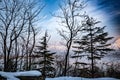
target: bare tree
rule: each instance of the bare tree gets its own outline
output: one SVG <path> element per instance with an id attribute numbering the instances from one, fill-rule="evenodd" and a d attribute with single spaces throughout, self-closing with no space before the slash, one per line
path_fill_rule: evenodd
<path id="1" fill-rule="evenodd" d="M 28 38 L 27 42 L 29 43 L 30 37 L 33 39 L 32 41 L 33 41 L 31 49 L 30 48 L 29 54 L 31 54 L 34 47 L 35 41 L 35 36 L 36 34 L 35 29 L 33 24 L 35 23 L 37 19 L 36 19 L 39 14 L 41 11 L 43 7 L 43 5 L 40 5 L 40 6 L 36 4 L 36 1 L 32 0 L 3 0 L 1 1 L 0 10 L 0 34 L 1 36 L 0 37 L 2 50 L 1 54 L 2 52 L 4 56 L 4 71 L 9 71 L 9 66 L 11 66 L 7 64 L 9 64 L 9 61 L 11 57 L 11 54 L 12 56 L 14 52 L 17 57 L 18 57 L 18 39 L 20 39 L 20 36 L 26 37 Z M 27 34 L 26 35 L 26 30 L 29 33 Z M 13 49 L 14 47 L 14 51 L 12 51 Z M 28 53 L 28 52 L 26 53 L 27 55 Z M 30 36 L 29 37 L 28 37 L 26 36 Z M 15 45 L 17 46 L 14 46 Z M 17 61 L 17 58 L 16 59 Z"/>
<path id="2" fill-rule="evenodd" d="M 80 12 L 85 6 L 84 2 L 83 2 L 80 0 L 65 0 L 61 6 L 60 4 L 61 14 L 56 16 L 57 17 L 61 19 L 61 24 L 64 28 L 60 30 L 58 30 L 60 35 L 65 41 L 65 45 L 67 50 L 66 49 L 65 61 L 65 65 L 64 76 L 66 76 L 68 66 L 69 62 L 69 57 L 71 46 L 73 41 L 77 35 L 77 33 L 81 30 L 80 19 L 81 15 Z"/>

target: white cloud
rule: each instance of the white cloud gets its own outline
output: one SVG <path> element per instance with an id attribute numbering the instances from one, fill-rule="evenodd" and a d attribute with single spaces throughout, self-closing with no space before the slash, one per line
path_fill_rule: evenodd
<path id="1" fill-rule="evenodd" d="M 110 15 L 106 14 L 103 10 L 97 9 L 99 8 L 95 5 L 94 4 L 91 0 L 91 2 L 89 1 L 90 2 L 86 4 L 88 4 L 86 8 L 83 10 L 86 11 L 87 14 L 92 17 L 99 21 L 101 21 L 101 23 L 97 26 L 107 26 L 105 30 L 112 36 L 115 36 L 115 33 L 114 24 L 111 22 L 110 21 L 111 18 Z"/>

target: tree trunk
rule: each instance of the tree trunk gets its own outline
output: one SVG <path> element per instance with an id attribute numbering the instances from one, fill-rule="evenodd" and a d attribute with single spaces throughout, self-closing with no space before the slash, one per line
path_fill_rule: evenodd
<path id="1" fill-rule="evenodd" d="M 93 38 L 92 33 L 92 29 L 90 25 L 90 34 L 91 42 L 90 40 L 91 46 L 90 44 L 91 48 L 91 51 L 90 49 L 91 55 L 91 73 L 93 79 L 94 77 L 94 59 L 93 55 L 94 57 L 93 46 L 93 39 L 92 41 Z"/>
<path id="2" fill-rule="evenodd" d="M 68 42 L 67 46 L 68 44 L 67 48 L 67 52 L 65 58 L 65 65 L 64 76 L 68 75 L 67 74 L 67 70 L 69 62 L 68 58 L 69 60 L 69 54 L 72 42 L 72 40 L 71 38 L 69 42 L 68 40 Z"/>

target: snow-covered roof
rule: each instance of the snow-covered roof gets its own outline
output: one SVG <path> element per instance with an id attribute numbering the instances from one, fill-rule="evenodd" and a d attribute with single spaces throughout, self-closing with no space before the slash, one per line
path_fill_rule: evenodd
<path id="1" fill-rule="evenodd" d="M 21 72 L 15 72 L 14 75 L 17 76 L 41 76 L 42 75 L 41 72 L 34 70 L 33 71 L 29 71 Z"/>

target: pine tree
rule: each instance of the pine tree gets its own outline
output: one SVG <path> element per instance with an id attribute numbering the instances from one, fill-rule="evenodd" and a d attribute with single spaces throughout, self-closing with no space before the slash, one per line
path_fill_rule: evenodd
<path id="1" fill-rule="evenodd" d="M 99 23 L 101 22 L 99 21 L 94 20 L 96 19 L 91 18 L 88 16 L 86 16 L 85 18 L 85 22 L 84 20 L 82 24 L 83 25 L 83 29 L 82 29 L 84 33 L 84 34 L 80 40 L 75 42 L 78 43 L 76 44 L 83 45 L 79 48 L 78 49 L 80 49 L 81 48 L 81 49 L 80 53 L 79 50 L 77 52 L 78 53 L 80 54 L 81 53 L 84 52 L 84 54 L 86 53 L 88 60 L 89 60 L 92 62 L 90 63 L 91 67 L 91 77 L 95 78 L 93 77 L 95 77 L 94 73 L 95 75 L 95 66 L 96 60 L 99 60 L 104 57 L 104 55 L 108 53 L 108 51 L 109 51 L 113 50 L 108 47 L 112 44 L 108 43 L 113 37 L 108 37 L 108 32 L 106 32 L 104 31 L 105 27 L 106 26 L 102 27 L 99 27 L 95 26 Z"/>
<path id="2" fill-rule="evenodd" d="M 79 40 L 75 40 L 74 43 L 73 47 L 72 45 L 74 54 L 71 58 L 75 59 L 74 66 L 75 64 L 74 69 L 74 74 L 73 72 L 74 76 L 84 76 L 85 78 L 85 73 L 87 73 L 87 67 L 88 63 L 81 61 L 80 60 L 86 56 L 84 53 L 85 52 L 84 49 L 85 46 L 82 44 L 81 43 Z"/>
<path id="3" fill-rule="evenodd" d="M 41 59 L 40 60 L 36 62 L 36 60 L 34 64 L 36 64 L 40 66 L 40 71 L 41 71 L 44 78 L 45 80 L 46 77 L 50 77 L 53 76 L 54 67 L 53 66 L 54 62 L 52 61 L 54 61 L 54 57 L 53 56 L 55 53 L 50 52 L 48 49 L 48 41 L 49 41 L 48 37 L 47 32 L 45 32 L 45 36 L 41 39 L 43 41 L 40 42 L 40 46 L 36 46 L 37 48 L 37 50 L 35 52 L 34 57 Z"/>

